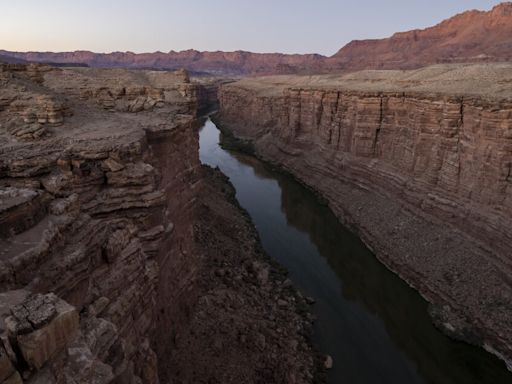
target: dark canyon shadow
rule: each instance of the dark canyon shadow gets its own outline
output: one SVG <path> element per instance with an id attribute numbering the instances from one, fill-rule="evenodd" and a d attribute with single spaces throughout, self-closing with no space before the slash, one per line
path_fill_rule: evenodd
<path id="1" fill-rule="evenodd" d="M 271 168 L 253 157 L 220 148 L 220 133 L 211 121 L 207 121 L 200 135 L 200 155 L 203 162 L 220 168 L 230 179 L 236 189 L 239 202 L 249 213 L 258 230 L 265 250 L 287 268 L 294 283 L 305 293 L 315 298 L 314 312 L 317 317 L 313 340 L 321 351 L 330 354 L 334 360 L 334 367 L 329 373 L 329 383 L 511 383 L 512 376 L 498 359 L 478 348 L 447 338 L 433 326 L 427 312 L 427 304 L 416 292 L 383 266 L 358 238 L 341 225 L 329 209 L 320 203 L 313 193 L 288 176 Z"/>

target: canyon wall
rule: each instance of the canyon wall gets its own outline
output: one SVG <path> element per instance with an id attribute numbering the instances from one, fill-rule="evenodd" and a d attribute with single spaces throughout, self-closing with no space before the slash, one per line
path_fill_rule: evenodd
<path id="1" fill-rule="evenodd" d="M 351 227 L 368 245 L 379 259 L 413 286 L 432 304 L 431 311 L 435 322 L 450 335 L 484 347 L 510 363 L 512 359 L 512 338 L 510 300 L 512 296 L 510 246 L 512 238 L 512 180 L 510 176 L 512 164 L 512 95 L 499 85 L 512 78 L 512 66 L 439 66 L 411 72 L 366 72 L 349 76 L 306 77 L 282 76 L 246 79 L 220 88 L 220 112 L 215 120 L 222 129 L 249 143 L 257 155 L 289 172 L 324 198 L 340 220 Z"/>
<path id="2" fill-rule="evenodd" d="M 125 77 L 128 89 L 117 79 L 117 88 L 91 74 L 60 71 L 41 66 L 4 66 L 2 73 L 2 147 L 1 151 L 2 219 L 1 259 L 2 353 L 3 363 L 1 380 L 36 382 L 157 383 L 159 377 L 153 339 L 157 326 L 157 311 L 173 294 L 161 294 L 168 284 L 162 277 L 166 270 L 161 267 L 176 255 L 177 244 L 171 233 L 184 231 L 191 226 L 190 210 L 185 208 L 193 199 L 193 187 L 198 179 L 200 164 L 194 152 L 197 148 L 194 99 L 179 94 L 188 88 L 186 78 L 178 74 L 161 75 L 169 81 L 160 89 Z M 191 146 L 192 150 L 174 157 L 173 167 L 163 167 L 151 146 L 152 131 L 159 131 L 169 153 L 175 153 L 175 147 Z M 136 113 L 141 111 L 159 116 L 149 120 Z M 181 185 L 167 183 L 180 175 Z M 183 207 L 179 215 L 171 209 L 177 204 Z M 111 116 L 116 111 L 126 111 L 126 116 Z M 192 192 L 173 194 L 178 187 Z M 166 115 L 174 118 L 163 125 Z"/>
<path id="3" fill-rule="evenodd" d="M 512 57 L 512 44 L 509 37 L 512 32 L 512 2 L 504 2 L 497 5 L 488 11 L 470 10 L 456 15 L 428 28 L 395 33 L 391 37 L 382 39 L 355 40 L 344 46 L 335 54 L 325 60 L 325 65 L 341 70 L 416 68 L 427 65 L 439 63 L 500 62 L 510 61 Z"/>
<path id="4" fill-rule="evenodd" d="M 43 65 L 1 65 L 0 70 L 0 272 L 0 383 L 129 383 L 206 382 L 273 382 L 306 383 L 313 379 L 313 353 L 306 339 L 311 321 L 296 309 L 307 304 L 275 266 L 271 265 L 261 250 L 255 230 L 235 203 L 234 193 L 225 179 L 199 163 L 197 114 L 202 90 L 183 71 L 167 72 L 51 68 Z"/>

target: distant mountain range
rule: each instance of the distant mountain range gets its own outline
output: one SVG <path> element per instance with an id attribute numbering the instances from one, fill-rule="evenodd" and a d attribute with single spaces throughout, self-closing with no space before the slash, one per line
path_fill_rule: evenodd
<path id="1" fill-rule="evenodd" d="M 117 67 L 132 68 L 172 69 L 183 68 L 193 72 L 202 72 L 223 75 L 236 75 L 278 73 L 303 73 L 358 70 L 363 69 L 399 69 L 414 68 L 436 63 L 512 61 L 512 2 L 498 4 L 490 11 L 466 11 L 427 29 L 396 33 L 391 38 L 352 41 L 330 57 L 314 54 L 253 53 L 244 51 L 228 52 L 202 52 L 194 50 L 146 53 L 137 54 L 130 52 L 96 53 L 85 51 L 63 52 L 13 52 L 0 50 L 0 61 L 25 61 L 80 65 L 107 68 Z"/>
<path id="2" fill-rule="evenodd" d="M 430 64 L 460 62 L 487 62 L 512 61 L 512 2 L 498 4 L 489 12 L 471 10 L 457 15 L 429 28 L 398 33 L 389 38 L 383 39 L 353 41 L 345 46 L 329 59 L 341 68 L 354 69 L 366 69 L 415 68 Z"/>
<path id="3" fill-rule="evenodd" d="M 0 54 L 0 62 L 11 64 L 21 64 L 26 63 L 28 62 L 22 59 L 18 58 L 9 55 L 12 53 L 6 51 L 6 55 Z M 3 52 L 5 51 L 0 51 Z"/>

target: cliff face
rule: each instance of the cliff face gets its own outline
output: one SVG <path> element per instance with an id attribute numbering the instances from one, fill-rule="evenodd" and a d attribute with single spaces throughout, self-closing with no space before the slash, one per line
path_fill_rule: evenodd
<path id="1" fill-rule="evenodd" d="M 334 55 L 325 61 L 337 69 L 359 70 L 364 69 L 382 69 L 415 68 L 426 65 L 439 63 L 490 62 L 510 61 L 512 57 L 512 44 L 509 37 L 512 33 L 512 3 L 506 2 L 495 6 L 491 11 L 468 11 L 455 16 L 429 28 L 397 33 L 388 38 L 382 39 L 352 41 L 341 49 Z"/>
<path id="2" fill-rule="evenodd" d="M 305 338 L 310 322 L 296 313 L 296 306 L 304 303 L 263 256 L 254 229 L 236 206 L 227 182 L 199 164 L 196 114 L 201 90 L 190 82 L 186 73 L 77 69 L 60 70 L 38 65 L 3 65 L 0 72 L 0 224 L 0 383 L 148 383 L 207 380 L 259 382 L 311 382 L 313 370 L 312 352 Z M 268 321 L 270 314 L 284 329 L 279 335 L 272 332 L 275 326 Z M 278 308 L 277 301 L 287 304 Z"/>
<path id="3" fill-rule="evenodd" d="M 1 240 L 0 285 L 2 292 L 2 356 L 5 361 L 1 378 L 21 382 L 20 375 L 30 382 L 89 382 L 105 383 L 113 381 L 154 383 L 158 381 L 157 357 L 153 349 L 157 307 L 163 306 L 170 294 L 160 294 L 169 285 L 161 276 L 168 272 L 161 267 L 175 255 L 177 244 L 171 234 L 185 231 L 191 227 L 190 212 L 184 208 L 179 215 L 171 209 L 178 204 L 185 207 L 193 200 L 193 193 L 172 194 L 178 186 L 168 181 L 181 176 L 183 190 L 192 189 L 198 179 L 200 163 L 193 151 L 179 152 L 172 167 L 159 166 L 161 160 L 151 147 L 153 131 L 161 131 L 161 139 L 169 151 L 176 153 L 174 147 L 187 146 L 196 150 L 197 142 L 194 125 L 194 100 L 180 95 L 189 84 L 178 74 L 162 74 L 162 89 L 151 85 L 151 74 L 137 82 L 128 75 L 117 81 L 118 89 L 100 78 L 101 86 L 94 84 L 97 78 L 93 73 L 54 70 L 44 67 L 4 66 L 1 74 L 3 82 L 1 119 L 7 130 L 2 131 L 1 170 L 3 231 Z M 145 111 L 156 116 L 151 120 L 133 112 Z M 109 116 L 109 110 L 127 111 L 125 115 Z M 19 134 L 26 131 L 41 132 L 36 135 Z M 162 126 L 165 117 L 173 117 L 172 121 Z M 140 125 L 149 120 L 151 124 L 142 129 Z M 179 119 L 176 113 L 189 113 Z M 36 83 L 33 74 L 38 74 Z"/>
<path id="4" fill-rule="evenodd" d="M 433 304 L 432 313 L 436 321 L 446 332 L 485 347 L 508 361 L 512 361 L 511 312 L 507 304 L 512 294 L 510 249 L 512 208 L 510 171 L 512 162 L 512 104 L 509 92 L 501 92 L 498 83 L 512 77 L 512 67 L 468 66 L 462 71 L 459 67 L 449 66 L 410 72 L 369 72 L 347 77 L 273 77 L 245 80 L 221 86 L 219 124 L 241 138 L 251 141 L 258 156 L 282 167 L 326 198 L 336 215 L 358 233 L 384 263 L 416 288 Z M 468 85 L 481 79 L 486 86 L 469 90 Z M 467 72 L 480 75 L 468 81 Z M 490 97 L 485 90 L 500 96 Z M 498 70 L 503 76 L 492 77 Z"/>

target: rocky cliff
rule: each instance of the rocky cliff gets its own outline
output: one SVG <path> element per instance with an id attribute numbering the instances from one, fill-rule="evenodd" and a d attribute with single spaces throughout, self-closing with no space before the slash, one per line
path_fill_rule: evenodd
<path id="1" fill-rule="evenodd" d="M 418 290 L 432 304 L 432 314 L 437 324 L 451 335 L 482 346 L 511 364 L 512 360 L 512 338 L 510 300 L 512 296 L 510 246 L 512 238 L 512 209 L 510 172 L 512 161 L 512 94 L 508 85 L 512 78 L 512 65 L 492 65 L 436 66 L 414 71 L 369 71 L 343 76 L 281 76 L 245 79 L 220 88 L 220 113 L 216 121 L 223 129 L 251 143 L 257 155 L 283 168 L 324 197 L 339 219 L 351 227 L 369 246 L 380 260 Z"/>
<path id="2" fill-rule="evenodd" d="M 382 69 L 415 68 L 431 64 L 442 63 L 491 62 L 510 61 L 512 57 L 512 43 L 510 39 L 512 32 L 512 2 L 505 2 L 495 6 L 491 11 L 481 11 L 473 10 L 461 13 L 429 28 L 396 33 L 392 36 L 384 39 L 358 40 L 353 41 L 342 48 L 334 55 L 326 60 L 326 65 L 338 69 L 358 70 L 365 69 Z"/>
<path id="3" fill-rule="evenodd" d="M 313 356 L 306 338 L 310 324 L 306 317 L 296 310 L 306 305 L 282 274 L 263 255 L 254 229 L 236 205 L 230 185 L 214 171 L 201 167 L 198 155 L 197 113 L 200 88 L 190 82 L 186 71 L 166 72 L 81 69 L 57 69 L 39 65 L 10 64 L 0 67 L 0 340 L 0 383 L 126 383 L 207 382 L 275 382 L 304 383 L 312 381 Z"/>

